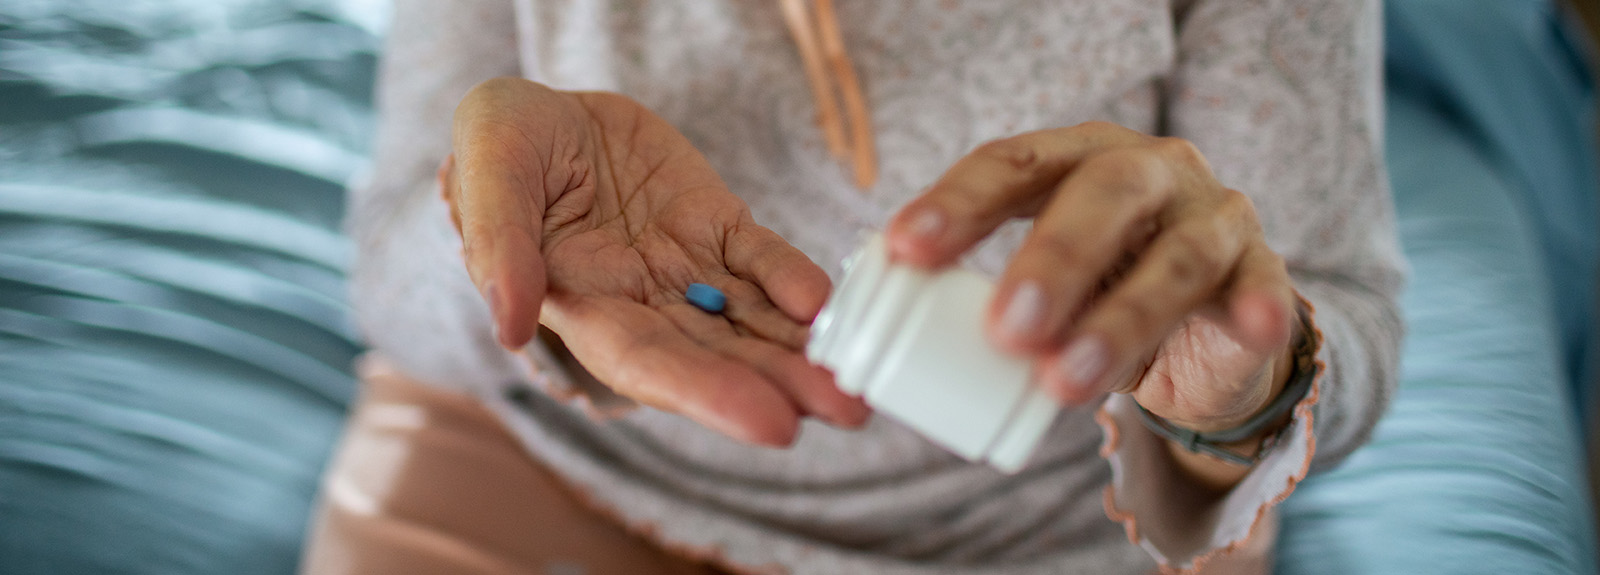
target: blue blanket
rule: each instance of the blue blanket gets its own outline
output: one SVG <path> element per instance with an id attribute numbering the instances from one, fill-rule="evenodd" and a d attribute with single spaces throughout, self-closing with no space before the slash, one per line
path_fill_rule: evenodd
<path id="1" fill-rule="evenodd" d="M 1387 8 L 1389 69 L 1387 151 L 1403 246 L 1414 271 L 1402 303 L 1408 325 L 1399 393 L 1371 442 L 1339 469 L 1310 479 L 1287 502 L 1277 570 L 1288 575 L 1465 573 L 1537 575 L 1595 574 L 1595 536 L 1574 399 L 1586 339 L 1593 337 L 1596 189 L 1592 85 L 1547 2 L 1472 0 L 1408 0 L 1391 2 Z"/>
<path id="2" fill-rule="evenodd" d="M 354 388 L 349 365 L 359 348 L 345 299 L 344 271 L 352 249 L 338 232 L 344 181 L 363 166 L 377 37 L 331 4 L 195 0 L 164 3 L 0 0 L 0 574 L 292 574 L 320 473 Z"/>

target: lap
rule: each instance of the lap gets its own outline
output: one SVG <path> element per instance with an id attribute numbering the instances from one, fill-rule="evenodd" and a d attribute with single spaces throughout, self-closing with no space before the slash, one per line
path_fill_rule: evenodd
<path id="1" fill-rule="evenodd" d="M 301 571 L 310 574 L 412 573 L 487 574 L 548 573 L 688 574 L 719 573 L 713 567 L 672 554 L 586 506 L 576 494 L 527 453 L 493 415 L 473 397 L 423 386 L 370 361 L 363 375 L 364 391 L 324 482 L 322 497 Z"/>

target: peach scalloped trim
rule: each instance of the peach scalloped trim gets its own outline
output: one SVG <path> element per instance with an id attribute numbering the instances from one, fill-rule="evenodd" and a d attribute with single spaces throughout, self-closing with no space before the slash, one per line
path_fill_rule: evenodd
<path id="1" fill-rule="evenodd" d="M 1259 506 L 1245 537 L 1231 541 L 1225 546 L 1213 549 L 1193 559 L 1187 567 L 1173 567 L 1164 555 L 1155 557 L 1163 575 L 1196 575 L 1213 559 L 1232 553 L 1244 542 L 1250 539 L 1268 512 L 1287 498 L 1307 475 L 1316 451 L 1315 418 L 1311 408 L 1319 402 L 1322 381 L 1327 372 L 1325 362 L 1319 358 L 1325 337 L 1315 321 L 1315 306 L 1297 292 L 1296 297 L 1307 310 L 1307 319 L 1312 331 L 1314 362 L 1319 371 L 1305 397 L 1294 407 L 1295 418 L 1305 420 L 1307 453 L 1299 469 L 1289 477 L 1284 490 Z M 1123 525 L 1130 542 L 1148 548 L 1154 546 L 1140 535 L 1137 517 L 1131 512 L 1122 509 L 1116 505 L 1116 485 L 1114 481 L 1103 490 L 1103 505 L 1108 518 Z M 1107 409 L 1103 403 L 1094 417 L 1106 435 L 1099 452 L 1102 458 L 1109 459 L 1116 451 L 1120 441 L 1120 431 Z"/>

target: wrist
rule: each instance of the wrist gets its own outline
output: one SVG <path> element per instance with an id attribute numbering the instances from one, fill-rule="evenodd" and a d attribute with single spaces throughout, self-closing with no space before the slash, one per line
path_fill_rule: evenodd
<path id="1" fill-rule="evenodd" d="M 1259 379 L 1246 385 L 1265 395 L 1267 399 L 1248 401 L 1248 407 L 1239 410 L 1244 416 L 1210 418 L 1202 424 L 1169 420 L 1155 415 L 1142 407 L 1138 408 L 1146 426 L 1167 440 L 1174 450 L 1212 458 L 1218 462 L 1245 468 L 1252 466 L 1272 444 L 1291 420 L 1295 409 L 1308 393 L 1319 369 L 1314 358 L 1319 343 L 1310 327 L 1308 312 L 1302 307 L 1290 344 L 1259 371 Z"/>
<path id="2" fill-rule="evenodd" d="M 1173 420 L 1173 424 L 1202 433 L 1211 433 L 1238 427 L 1245 424 L 1259 415 L 1273 404 L 1274 400 L 1282 394 L 1296 372 L 1298 350 L 1304 345 L 1304 328 L 1301 321 L 1297 321 L 1292 324 L 1293 333 L 1286 343 L 1262 370 L 1257 377 L 1266 381 L 1256 384 L 1257 389 L 1266 389 L 1247 403 L 1247 408 L 1239 410 L 1238 414 L 1220 417 L 1204 421 L 1184 422 Z M 1281 420 L 1258 435 L 1232 444 L 1248 444 L 1273 431 L 1288 421 L 1290 414 L 1284 414 Z"/>
<path id="3" fill-rule="evenodd" d="M 1176 427 L 1204 434 L 1208 434 L 1236 428 L 1249 422 L 1271 406 L 1274 400 L 1281 395 L 1295 371 L 1296 357 L 1295 357 L 1299 331 L 1297 326 L 1296 334 L 1251 380 L 1243 385 L 1255 392 L 1234 402 L 1233 408 L 1226 413 L 1204 418 L 1189 418 L 1163 417 L 1164 421 Z"/>
<path id="4" fill-rule="evenodd" d="M 1270 377 L 1267 398 L 1262 404 L 1254 407 L 1247 416 L 1230 423 L 1231 427 L 1191 431 L 1183 430 L 1176 434 L 1161 433 L 1162 423 L 1146 419 L 1146 425 L 1166 438 L 1166 449 L 1183 475 L 1187 476 L 1195 487 L 1214 494 L 1224 493 L 1246 476 L 1263 456 L 1263 452 L 1273 447 L 1293 417 L 1294 409 L 1309 391 L 1319 369 L 1314 356 L 1321 343 L 1310 324 L 1309 307 L 1303 302 L 1288 346 L 1273 359 L 1272 364 L 1263 368 L 1263 377 Z M 1200 448 L 1193 444 L 1194 437 L 1184 434 L 1195 433 L 1216 437 L 1228 437 L 1228 441 L 1207 440 Z M 1237 432 L 1247 427 L 1255 430 L 1247 436 L 1239 437 Z M 1275 413 L 1270 421 L 1260 421 L 1268 412 Z M 1192 442 L 1187 444 L 1179 440 L 1186 438 Z"/>

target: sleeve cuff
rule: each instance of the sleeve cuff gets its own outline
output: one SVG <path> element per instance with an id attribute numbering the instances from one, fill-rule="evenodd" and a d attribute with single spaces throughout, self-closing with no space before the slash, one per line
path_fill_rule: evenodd
<path id="1" fill-rule="evenodd" d="M 1147 551 L 1160 565 L 1163 573 L 1198 573 L 1207 564 L 1274 535 L 1257 530 L 1273 529 L 1272 508 L 1289 496 L 1308 471 L 1316 449 L 1313 407 L 1319 399 L 1323 369 L 1296 408 L 1282 439 L 1222 501 L 1203 504 L 1185 499 L 1186 490 L 1173 488 L 1180 479 L 1162 438 L 1145 428 L 1139 418 L 1137 406 L 1130 396 L 1117 394 L 1108 399 L 1095 416 L 1106 436 L 1100 452 L 1112 468 L 1112 481 L 1103 494 L 1107 517 L 1122 524 L 1130 540 Z M 1313 310 L 1312 337 L 1316 338 L 1318 364 L 1322 364 L 1321 333 L 1316 327 Z"/>

